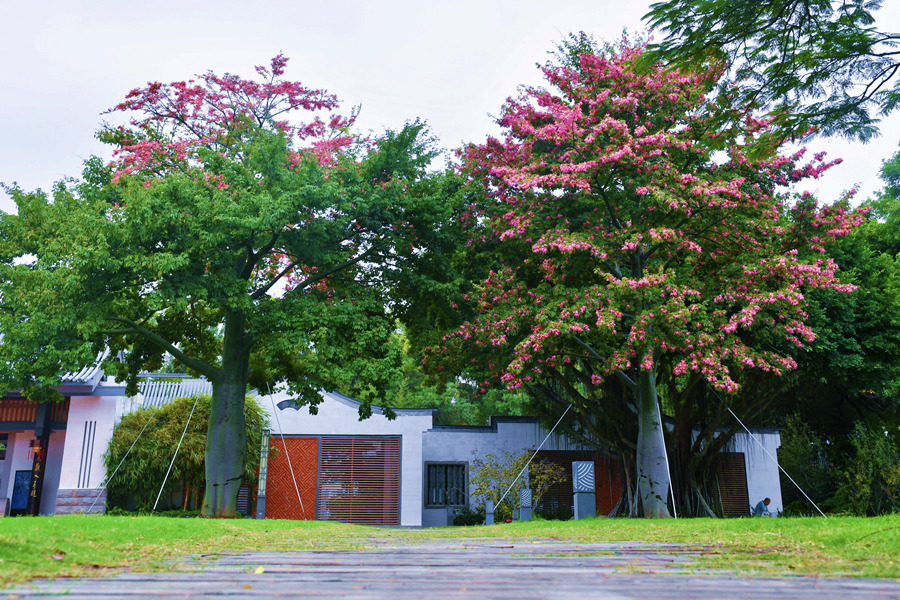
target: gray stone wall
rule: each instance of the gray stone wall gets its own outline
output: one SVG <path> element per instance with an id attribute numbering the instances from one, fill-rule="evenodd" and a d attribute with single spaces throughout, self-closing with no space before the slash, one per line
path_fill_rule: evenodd
<path id="1" fill-rule="evenodd" d="M 55 514 L 65 514 L 86 513 L 90 509 L 91 514 L 105 514 L 106 490 L 88 489 L 59 489 L 57 493 Z M 93 503 L 93 509 L 90 508 Z"/>

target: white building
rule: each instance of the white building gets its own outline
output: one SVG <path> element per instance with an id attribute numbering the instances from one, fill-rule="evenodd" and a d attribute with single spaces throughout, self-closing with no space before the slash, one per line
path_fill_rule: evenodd
<path id="1" fill-rule="evenodd" d="M 359 421 L 357 401 L 335 393 L 325 393 L 315 416 L 305 407 L 298 409 L 285 391 L 258 399 L 269 414 L 268 456 L 261 469 L 258 516 L 269 518 L 318 519 L 411 527 L 445 525 L 452 520 L 453 511 L 478 502 L 469 486 L 473 461 L 488 454 L 521 453 L 542 446 L 540 457 L 571 469 L 572 460 L 594 460 L 597 514 L 606 514 L 617 505 L 622 489 L 619 461 L 582 447 L 562 436 L 549 436 L 534 418 L 496 417 L 485 427 L 434 426 L 431 409 L 398 409 L 396 419 L 388 420 L 376 406 L 370 419 Z M 0 398 L 0 441 L 7 445 L 0 453 L 0 514 L 52 514 L 103 510 L 105 473 L 103 458 L 116 422 L 125 412 L 201 392 L 210 393 L 210 383 L 192 378 L 169 383 L 146 381 L 137 397 L 125 397 L 124 386 L 107 380 L 98 369 L 87 369 L 80 373 L 67 375 L 60 389 L 66 399 L 60 404 L 40 405 L 15 397 Z M 723 505 L 732 506 L 732 514 L 749 514 L 750 506 L 765 497 L 773 499 L 769 510 L 783 510 L 777 466 L 749 435 L 738 433 L 724 458 Z M 766 429 L 754 436 L 774 457 L 781 440 L 777 430 Z M 568 489 L 556 489 L 554 503 L 570 502 L 571 482 Z"/>

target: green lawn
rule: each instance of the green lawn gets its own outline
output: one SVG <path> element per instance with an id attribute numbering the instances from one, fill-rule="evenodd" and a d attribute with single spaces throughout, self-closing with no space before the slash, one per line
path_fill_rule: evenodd
<path id="1" fill-rule="evenodd" d="M 36 578 L 104 574 L 125 568 L 137 570 L 170 569 L 186 557 L 207 557 L 244 551 L 334 550 L 360 548 L 375 540 L 413 541 L 438 538 L 483 537 L 529 539 L 557 539 L 582 542 L 627 541 L 673 542 L 708 548 L 697 560 L 697 567 L 711 567 L 758 575 L 814 574 L 889 578 L 900 579 L 900 515 L 876 518 L 833 517 L 824 518 L 639 520 L 635 519 L 599 519 L 574 522 L 540 521 L 465 528 L 407 529 L 384 529 L 320 522 L 233 520 L 213 520 L 151 516 L 68 516 L 0 518 L 0 589 Z"/>

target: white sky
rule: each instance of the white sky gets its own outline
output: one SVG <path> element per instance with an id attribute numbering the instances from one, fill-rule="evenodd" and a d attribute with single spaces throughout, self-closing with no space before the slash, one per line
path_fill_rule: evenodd
<path id="1" fill-rule="evenodd" d="M 108 150 L 93 137 L 102 119 L 100 113 L 119 102 L 129 90 L 152 80 L 171 83 L 208 70 L 253 75 L 252 66 L 264 64 L 281 51 L 291 59 L 285 77 L 337 94 L 346 107 L 362 104 L 359 129 L 379 131 L 419 117 L 427 121 L 443 147 L 451 149 L 498 131 L 491 117 L 520 84 L 537 84 L 542 81 L 536 67 L 567 33 L 583 30 L 601 40 L 617 39 L 623 30 L 640 31 L 650 0 L 453 0 L 339 0 L 311 2 L 307 0 L 155 0 L 147 3 L 124 0 L 49 0 L 34 2 L 4 0 L 0 6 L 0 67 L 0 182 L 17 182 L 23 189 L 48 188 L 63 176 L 79 176 L 83 160 L 95 153 L 108 156 Z M 900 113 L 882 126 L 882 137 L 866 146 L 838 141 L 813 140 L 809 150 L 828 150 L 829 156 L 845 158 L 845 162 L 803 189 L 818 190 L 820 199 L 831 201 L 856 182 L 862 184 L 860 199 L 883 187 L 877 175 L 882 160 L 897 151 Z M 900 2 L 891 1 L 875 15 L 882 29 L 900 30 Z M 0 210 L 15 210 L 9 198 L 0 192 Z"/>

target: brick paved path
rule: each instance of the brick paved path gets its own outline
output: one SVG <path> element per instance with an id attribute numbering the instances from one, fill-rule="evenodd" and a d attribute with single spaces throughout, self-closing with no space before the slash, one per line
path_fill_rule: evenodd
<path id="1" fill-rule="evenodd" d="M 889 580 L 801 577 L 759 579 L 700 572 L 691 568 L 691 556 L 703 550 L 664 544 L 628 543 L 578 544 L 551 541 L 539 542 L 465 539 L 403 544 L 392 541 L 361 551 L 281 553 L 254 553 L 188 561 L 188 570 L 150 574 L 125 573 L 111 578 L 35 582 L 6 592 L 10 598 L 31 599 L 63 594 L 68 600 L 102 600 L 108 598 L 290 598 L 294 597 L 403 600 L 415 598 L 564 599 L 690 599 L 737 598 L 809 600 L 840 599 L 900 599 L 900 582 Z"/>

